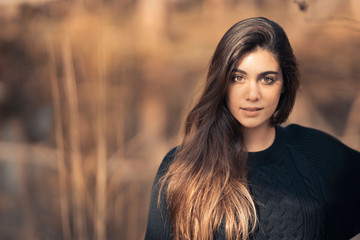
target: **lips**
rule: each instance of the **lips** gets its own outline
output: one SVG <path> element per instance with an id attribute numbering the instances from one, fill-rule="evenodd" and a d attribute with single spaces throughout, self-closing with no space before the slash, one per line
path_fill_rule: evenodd
<path id="1" fill-rule="evenodd" d="M 254 112 L 262 110 L 264 108 L 254 107 L 240 107 L 240 109 L 247 111 Z"/>

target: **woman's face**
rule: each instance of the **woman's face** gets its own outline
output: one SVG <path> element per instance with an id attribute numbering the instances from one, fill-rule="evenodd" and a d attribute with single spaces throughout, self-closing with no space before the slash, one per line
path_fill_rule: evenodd
<path id="1" fill-rule="evenodd" d="M 283 78 L 281 69 L 277 60 L 272 53 L 259 47 L 258 49 L 246 55 L 239 63 L 236 69 L 233 69 L 231 80 L 228 87 L 227 98 L 227 104 L 231 113 L 244 128 L 271 128 L 271 117 L 276 110 L 283 87 Z"/>

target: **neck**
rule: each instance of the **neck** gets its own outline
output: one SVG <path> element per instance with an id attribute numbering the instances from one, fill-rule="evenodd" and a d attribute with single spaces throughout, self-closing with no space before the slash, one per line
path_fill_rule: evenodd
<path id="1" fill-rule="evenodd" d="M 248 152 L 258 152 L 266 149 L 270 147 L 274 141 L 276 133 L 275 132 L 275 127 L 274 127 L 270 125 L 269 126 L 260 128 L 244 128 L 242 132 L 244 137 L 246 147 Z"/>

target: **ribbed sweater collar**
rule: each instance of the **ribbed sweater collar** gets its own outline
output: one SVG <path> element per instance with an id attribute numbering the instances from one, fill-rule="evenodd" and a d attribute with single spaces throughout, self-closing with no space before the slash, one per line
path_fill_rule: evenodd
<path id="1" fill-rule="evenodd" d="M 251 166 L 263 165 L 270 164 L 280 159 L 284 155 L 286 151 L 285 144 L 285 137 L 284 130 L 281 126 L 276 126 L 275 129 L 275 139 L 271 146 L 268 148 L 262 151 L 256 152 L 249 152 L 248 155 L 248 165 Z"/>

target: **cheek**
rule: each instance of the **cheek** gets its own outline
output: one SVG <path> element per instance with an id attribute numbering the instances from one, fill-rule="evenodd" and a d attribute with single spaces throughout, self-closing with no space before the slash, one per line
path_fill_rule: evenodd
<path id="1" fill-rule="evenodd" d="M 279 89 L 279 90 L 271 92 L 269 92 L 269 93 L 265 95 L 267 96 L 263 95 L 263 99 L 265 103 L 266 102 L 269 105 L 275 107 L 277 107 L 278 104 L 281 96 L 281 89 Z"/>
<path id="2" fill-rule="evenodd" d="M 233 107 L 235 103 L 237 98 L 237 94 L 235 89 L 233 87 L 229 87 L 228 90 L 227 94 L 226 95 L 226 101 L 229 109 L 231 110 Z"/>
<path id="3" fill-rule="evenodd" d="M 280 90 L 280 91 L 272 96 L 273 102 L 273 106 L 274 104 L 276 108 L 278 104 L 282 93 L 282 90 Z"/>

